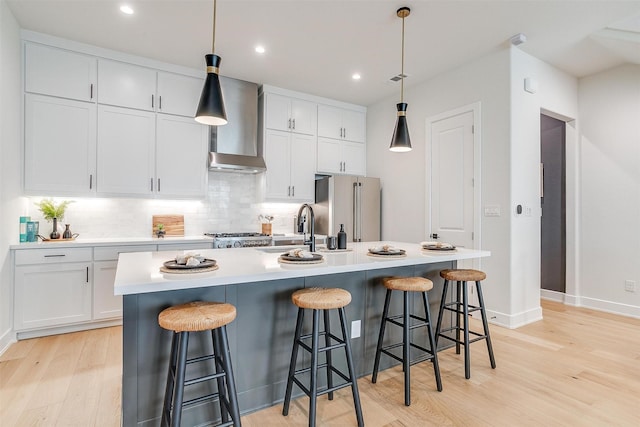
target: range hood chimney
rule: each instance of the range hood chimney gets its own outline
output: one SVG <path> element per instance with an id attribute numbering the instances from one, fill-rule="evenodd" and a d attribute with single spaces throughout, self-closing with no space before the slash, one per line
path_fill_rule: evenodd
<path id="1" fill-rule="evenodd" d="M 258 126 L 258 84 L 221 76 L 220 80 L 226 108 L 228 123 L 222 127 L 210 126 L 211 131 L 209 159 L 209 170 L 218 171 L 252 173 L 258 173 L 266 170 L 266 165 L 258 149 L 258 140 L 257 136 Z"/>

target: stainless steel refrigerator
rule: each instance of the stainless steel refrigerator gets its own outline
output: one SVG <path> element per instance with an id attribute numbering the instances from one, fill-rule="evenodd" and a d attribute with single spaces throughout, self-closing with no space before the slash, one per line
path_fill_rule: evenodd
<path id="1" fill-rule="evenodd" d="M 344 224 L 347 235 L 347 240 L 355 242 L 364 241 L 380 241 L 380 178 L 337 175 L 316 179 L 316 203 L 314 207 L 316 233 L 335 237 L 340 229 L 340 224 Z"/>

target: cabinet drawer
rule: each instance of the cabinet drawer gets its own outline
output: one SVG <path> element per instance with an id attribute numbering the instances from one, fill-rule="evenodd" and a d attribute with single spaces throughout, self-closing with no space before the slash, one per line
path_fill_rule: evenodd
<path id="1" fill-rule="evenodd" d="M 157 250 L 157 245 L 124 245 L 122 246 L 118 246 L 98 247 L 94 248 L 94 260 L 99 261 L 118 260 L 118 256 L 120 253 L 137 252 L 153 252 Z"/>
<path id="2" fill-rule="evenodd" d="M 17 250 L 15 254 L 15 265 L 38 264 L 43 264 L 67 262 L 87 262 L 92 260 L 92 248 L 49 248 L 45 249 Z"/>

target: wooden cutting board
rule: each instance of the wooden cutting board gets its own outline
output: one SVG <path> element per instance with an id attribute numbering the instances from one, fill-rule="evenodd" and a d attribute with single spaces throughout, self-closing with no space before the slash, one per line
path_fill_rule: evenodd
<path id="1" fill-rule="evenodd" d="M 152 235 L 155 236 L 156 234 L 158 224 L 164 224 L 165 236 L 184 236 L 184 215 L 153 215 L 152 220 Z"/>

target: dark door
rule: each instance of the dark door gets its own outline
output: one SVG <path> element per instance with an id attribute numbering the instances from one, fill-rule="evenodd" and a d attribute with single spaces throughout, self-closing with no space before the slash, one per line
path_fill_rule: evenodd
<path id="1" fill-rule="evenodd" d="M 564 293 L 566 289 L 566 223 L 565 216 L 566 208 L 565 185 L 565 122 L 541 114 L 541 137 L 542 185 L 541 204 L 542 208 L 541 229 L 541 288 L 548 290 Z"/>

